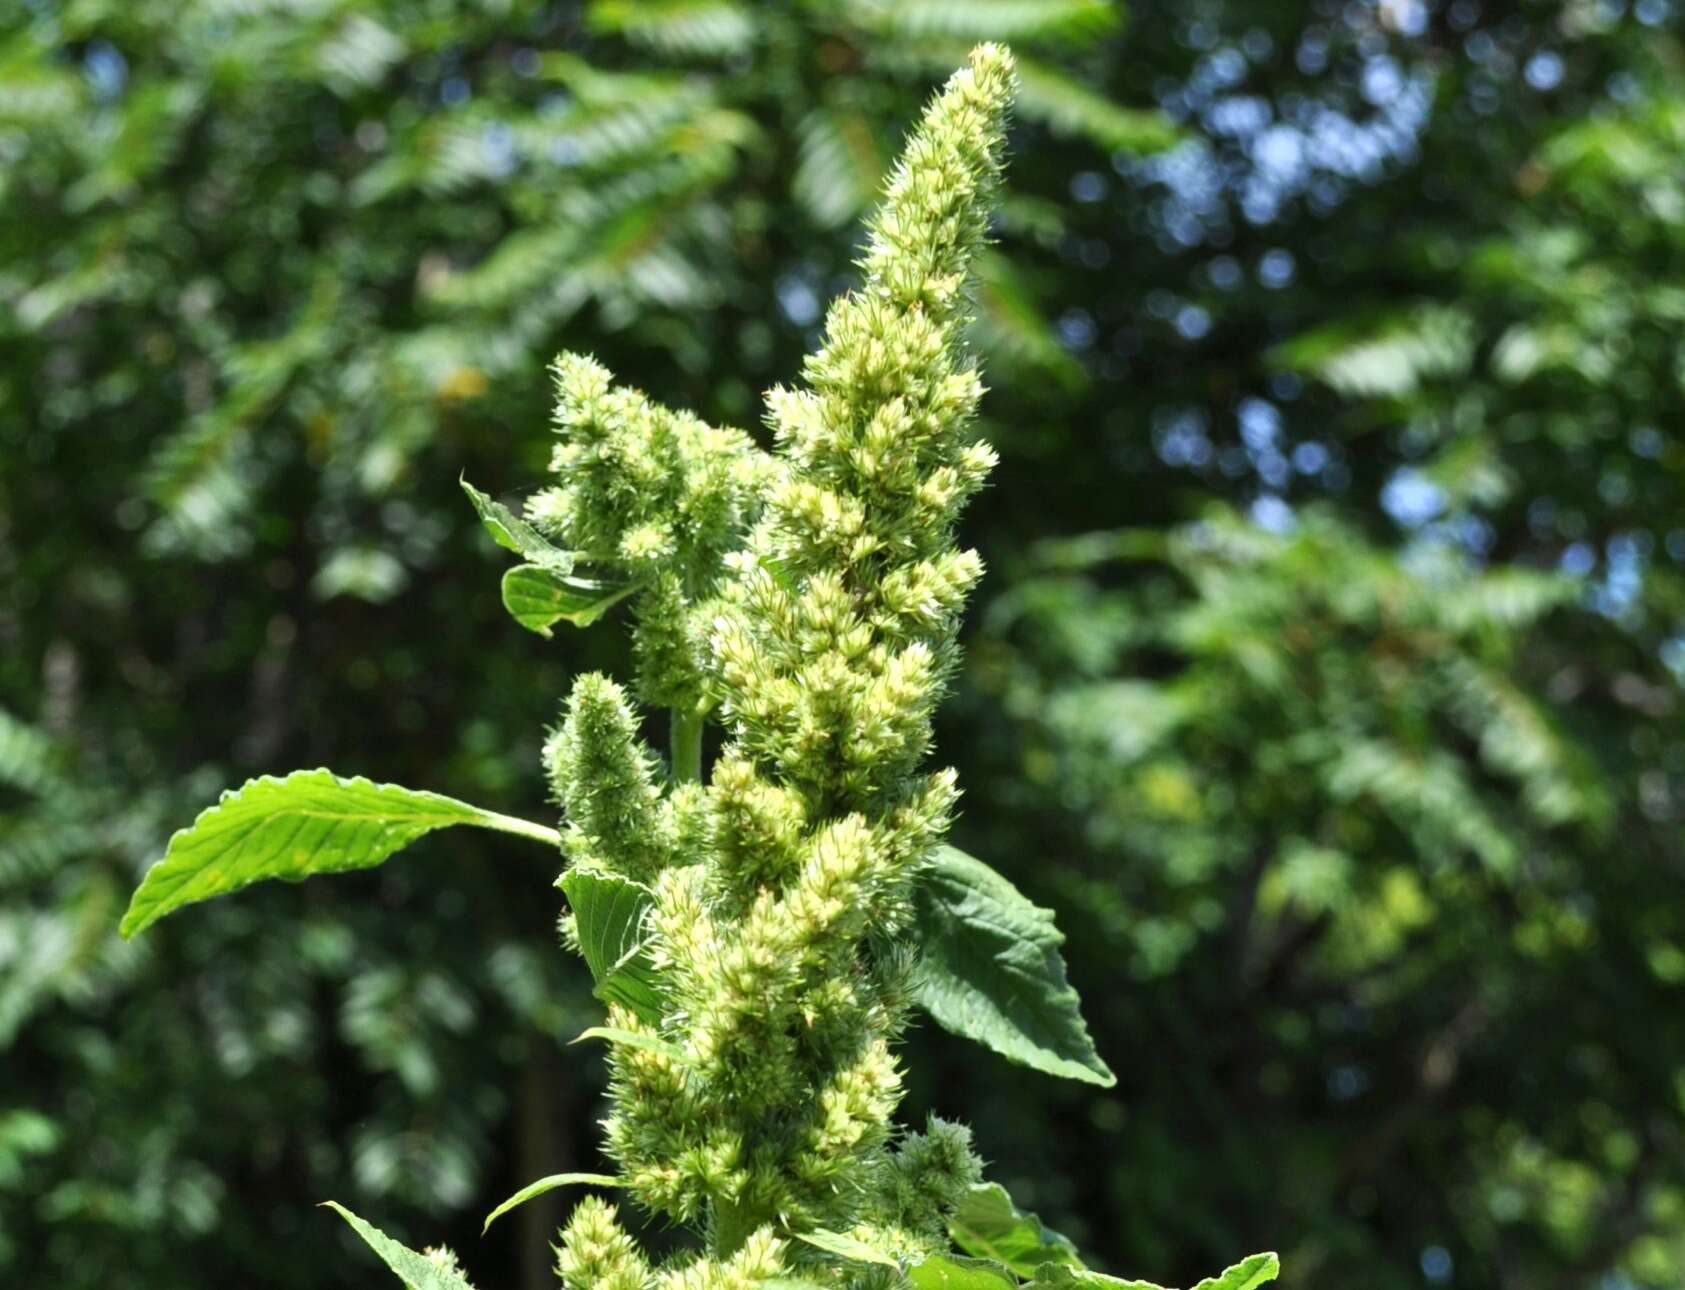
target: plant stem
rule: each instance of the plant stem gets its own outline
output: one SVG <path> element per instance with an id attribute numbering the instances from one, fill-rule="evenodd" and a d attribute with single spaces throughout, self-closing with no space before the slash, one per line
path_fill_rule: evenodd
<path id="1" fill-rule="evenodd" d="M 552 846 L 560 846 L 561 834 L 553 828 L 496 812 L 484 811 L 472 822 L 484 827 L 546 843 Z"/>
<path id="2" fill-rule="evenodd" d="M 701 782 L 703 716 L 698 713 L 687 713 L 675 708 L 671 712 L 670 751 L 674 783 Z"/>

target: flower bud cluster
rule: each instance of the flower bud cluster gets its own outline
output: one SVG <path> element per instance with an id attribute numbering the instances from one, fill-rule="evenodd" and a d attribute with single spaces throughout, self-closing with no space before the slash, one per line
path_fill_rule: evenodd
<path id="1" fill-rule="evenodd" d="M 535 521 L 571 544 L 675 580 L 698 676 L 665 688 L 641 679 L 640 697 L 695 694 L 716 707 L 727 738 L 706 785 L 664 790 L 626 695 L 604 677 L 581 677 L 545 756 L 565 814 L 568 860 L 637 879 L 652 897 L 641 933 L 664 994 L 659 1021 L 612 1007 L 609 1026 L 639 1038 L 612 1045 L 607 1149 L 637 1204 L 705 1232 L 705 1251 L 652 1271 L 602 1202 L 582 1202 L 563 1235 L 558 1271 L 568 1289 L 722 1290 L 787 1272 L 816 1256 L 781 1235 L 824 1226 L 904 1251 L 946 1248 L 945 1216 L 979 1173 L 966 1130 L 940 1121 L 897 1138 L 891 1120 L 903 1089 L 892 1047 L 907 1016 L 911 958 L 896 940 L 907 919 L 912 882 L 947 828 L 959 792 L 951 771 L 925 771 L 933 711 L 954 663 L 957 619 L 982 565 L 954 543 L 955 518 L 995 460 L 967 435 L 983 387 L 963 345 L 968 260 L 984 237 L 1012 87 L 1010 55 L 983 45 L 925 110 L 872 224 L 861 289 L 832 306 L 824 346 L 805 363 L 803 388 L 768 394 L 776 456 L 760 457 L 736 440 L 614 388 L 591 360 L 564 357 L 557 367 L 567 439 L 557 457 L 563 482 L 530 511 Z M 645 609 L 639 634 L 666 621 Z"/>
<path id="2" fill-rule="evenodd" d="M 758 509 L 772 462 L 742 431 L 712 427 L 692 415 L 663 408 L 635 390 L 613 385 L 610 371 L 590 357 L 564 352 L 552 366 L 557 402 L 554 424 L 560 438 L 550 464 L 562 482 L 530 498 L 525 513 L 533 525 L 593 566 L 617 571 L 636 583 L 638 693 L 650 705 L 696 711 L 704 693 L 702 631 L 710 614 L 698 610 L 712 594 L 724 554 L 740 545 L 742 531 Z"/>

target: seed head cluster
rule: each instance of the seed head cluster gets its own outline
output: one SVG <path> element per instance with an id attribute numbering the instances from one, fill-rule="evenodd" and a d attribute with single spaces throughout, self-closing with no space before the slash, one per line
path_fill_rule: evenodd
<path id="1" fill-rule="evenodd" d="M 529 522 L 595 568 L 609 570 L 635 583 L 637 694 L 648 705 L 697 712 L 706 705 L 706 610 L 723 570 L 723 556 L 740 545 L 743 528 L 758 509 L 773 463 L 743 431 L 714 428 L 692 415 L 663 408 L 635 390 L 613 385 L 610 371 L 590 357 L 565 352 L 551 365 L 557 396 L 555 427 L 560 437 L 550 465 L 562 482 L 535 495 L 526 506 Z"/>
<path id="2" fill-rule="evenodd" d="M 635 880 L 649 891 L 644 946 L 664 990 L 658 1021 L 612 1007 L 609 1026 L 657 1042 L 613 1044 L 606 1148 L 638 1207 L 702 1232 L 702 1250 L 652 1267 L 604 1201 L 582 1200 L 563 1232 L 557 1270 L 568 1290 L 732 1290 L 768 1277 L 843 1278 L 795 1236 L 820 1227 L 901 1252 L 946 1248 L 945 1216 L 980 1172 L 965 1129 L 936 1120 L 922 1133 L 892 1127 L 903 1086 L 893 1047 L 907 1014 L 912 964 L 903 944 L 913 882 L 947 829 L 958 793 L 952 772 L 927 770 L 932 713 L 955 662 L 956 622 L 982 564 L 955 543 L 955 518 L 995 461 L 968 433 L 983 387 L 963 344 L 968 261 L 985 237 L 1014 75 L 1007 51 L 982 45 L 929 104 L 889 182 L 861 262 L 863 284 L 830 307 L 823 346 L 805 362 L 800 385 L 767 395 L 773 452 L 614 386 L 592 359 L 566 355 L 556 363 L 559 485 L 533 500 L 528 518 L 593 563 L 613 562 L 638 583 L 638 701 L 715 718 L 725 735 L 707 783 L 672 786 L 643 740 L 633 697 L 603 676 L 580 677 L 545 754 L 571 864 Z M 893 1274 L 874 1267 L 848 1275 L 875 1286 Z"/>

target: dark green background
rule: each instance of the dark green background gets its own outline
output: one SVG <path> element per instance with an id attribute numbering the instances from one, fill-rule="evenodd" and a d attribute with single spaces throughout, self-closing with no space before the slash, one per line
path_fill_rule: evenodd
<path id="1" fill-rule="evenodd" d="M 0 1283 L 57 1290 L 371 1286 L 382 1275 L 315 1201 L 335 1197 L 412 1242 L 448 1239 L 486 1290 L 545 1286 L 557 1196 L 477 1237 L 486 1209 L 538 1173 L 593 1168 L 600 1058 L 560 1043 L 596 1016 L 581 966 L 554 948 L 551 866 L 519 843 L 441 835 L 374 873 L 258 890 L 180 915 L 126 946 L 114 925 L 143 866 L 221 789 L 252 775 L 321 764 L 543 818 L 536 750 L 572 673 L 627 666 L 612 625 L 543 641 L 512 624 L 496 599 L 501 560 L 458 492 L 459 474 L 509 500 L 544 482 L 551 354 L 584 349 L 658 399 L 753 428 L 760 388 L 792 378 L 826 298 L 848 285 L 860 214 L 921 98 L 977 37 L 1010 39 L 1027 71 L 1005 209 L 978 288 L 987 426 L 1003 464 L 966 524 L 989 566 L 939 745 L 968 791 L 956 838 L 1060 912 L 1070 967 L 1118 1089 L 1061 1085 L 924 1030 L 909 1044 L 910 1112 L 967 1118 L 997 1177 L 1112 1271 L 1184 1285 L 1250 1249 L 1280 1249 L 1289 1287 L 1676 1287 L 1685 1263 L 1685 695 L 1685 80 L 1677 0 L 1134 3 L 1125 15 L 1100 0 L 539 3 L 534 0 L 0 0 Z"/>

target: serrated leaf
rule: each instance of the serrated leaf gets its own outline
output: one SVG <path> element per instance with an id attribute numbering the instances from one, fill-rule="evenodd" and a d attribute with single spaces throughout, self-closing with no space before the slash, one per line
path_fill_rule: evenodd
<path id="1" fill-rule="evenodd" d="M 1026 1290 L 1166 1290 L 1156 1283 L 1140 1280 L 1127 1280 L 1089 1270 L 1046 1263 L 1040 1267 Z M 1253 1290 L 1275 1279 L 1280 1273 L 1279 1259 L 1273 1251 L 1248 1256 L 1215 1277 L 1203 1279 L 1191 1290 Z"/>
<path id="2" fill-rule="evenodd" d="M 907 1277 L 917 1290 L 1017 1290 L 1018 1281 L 1006 1267 L 990 1259 L 967 1258 L 961 1256 L 937 1254 L 928 1256 L 907 1270 Z"/>
<path id="3" fill-rule="evenodd" d="M 135 892 L 119 929 L 126 939 L 184 905 L 226 894 L 268 877 L 296 881 L 317 874 L 369 868 L 435 828 L 464 824 L 517 834 L 555 845 L 560 841 L 556 830 L 478 808 L 442 795 L 358 778 L 343 779 L 323 768 L 255 779 L 228 793 L 170 840 L 163 858 L 151 867 Z"/>
<path id="4" fill-rule="evenodd" d="M 949 1218 L 949 1231 L 956 1245 L 968 1254 L 997 1261 L 1022 1277 L 1031 1277 L 1041 1265 L 1051 1262 L 1079 1268 L 1083 1265 L 1074 1245 L 1066 1238 L 1044 1227 L 1037 1215 L 1020 1210 L 1000 1184 L 981 1184 L 971 1187 Z"/>
<path id="5" fill-rule="evenodd" d="M 900 1261 L 856 1237 L 826 1229 L 813 1229 L 806 1232 L 795 1234 L 799 1240 L 833 1255 L 853 1261 L 879 1265 L 901 1270 Z"/>
<path id="6" fill-rule="evenodd" d="M 946 1254 L 928 1255 L 915 1263 L 893 1256 L 854 1236 L 826 1229 L 814 1229 L 794 1235 L 804 1243 L 850 1261 L 888 1267 L 904 1274 L 917 1290 L 1018 1290 L 1018 1282 L 1006 1266 L 993 1260 Z"/>
<path id="7" fill-rule="evenodd" d="M 1146 1280 L 1122 1278 L 1084 1268 L 1073 1268 L 1063 1265 L 1047 1264 L 1039 1268 L 1036 1275 L 1028 1284 L 1026 1290 L 1170 1290 L 1168 1288 Z"/>
<path id="8" fill-rule="evenodd" d="M 1078 1269 L 1056 1264 L 1047 1264 L 1038 1268 L 1036 1275 L 1027 1285 L 1026 1290 L 1167 1290 L 1167 1288 L 1148 1281 L 1120 1278 L 1086 1269 Z"/>
<path id="9" fill-rule="evenodd" d="M 1249 1256 L 1217 1276 L 1203 1280 L 1195 1286 L 1192 1290 L 1252 1290 L 1276 1279 L 1280 1270 L 1279 1257 L 1273 1252 L 1264 1252 Z"/>
<path id="10" fill-rule="evenodd" d="M 328 1201 L 324 1205 L 339 1214 L 410 1290 L 474 1290 L 461 1274 L 434 1257 L 411 1250 L 336 1202 Z"/>
<path id="11" fill-rule="evenodd" d="M 575 562 L 574 553 L 555 546 L 530 524 L 507 507 L 478 490 L 464 478 L 459 481 L 485 528 L 500 546 L 541 567 L 561 575 L 570 574 Z"/>
<path id="12" fill-rule="evenodd" d="M 647 1022 L 658 1023 L 662 1014 L 660 981 L 643 945 L 642 919 L 654 900 L 645 886 L 623 876 L 575 867 L 558 882 L 574 913 L 580 946 L 596 984 L 595 993 L 602 1001 L 622 1004 Z"/>
<path id="13" fill-rule="evenodd" d="M 1116 1078 L 1098 1055 L 1081 1016 L 1078 996 L 1069 984 L 1059 948 L 1064 939 L 1050 913 L 1029 901 L 1007 880 L 984 863 L 950 846 L 939 848 L 931 871 L 919 886 L 917 932 L 924 962 L 914 998 L 945 1029 L 983 1044 L 1010 1060 L 1052 1074 L 1110 1088 Z"/>
<path id="14" fill-rule="evenodd" d="M 580 627 L 588 626 L 635 589 L 635 584 L 612 585 L 558 574 L 539 565 L 528 563 L 509 569 L 502 578 L 502 598 L 505 607 L 520 625 L 548 638 L 551 634 L 550 628 L 557 622 L 564 621 Z"/>
<path id="15" fill-rule="evenodd" d="M 591 1027 L 582 1032 L 571 1042 L 576 1043 L 591 1039 L 598 1039 L 611 1043 L 636 1048 L 662 1056 L 680 1064 L 687 1064 L 687 1060 L 682 1050 L 676 1045 L 652 1035 L 613 1027 Z"/>
<path id="16" fill-rule="evenodd" d="M 576 1172 L 551 1175 L 539 1179 L 522 1188 L 496 1207 L 484 1220 L 482 1234 L 487 1230 L 497 1218 L 526 1202 L 559 1187 L 573 1185 L 589 1185 L 614 1188 L 624 1185 L 617 1179 L 606 1175 Z"/>

